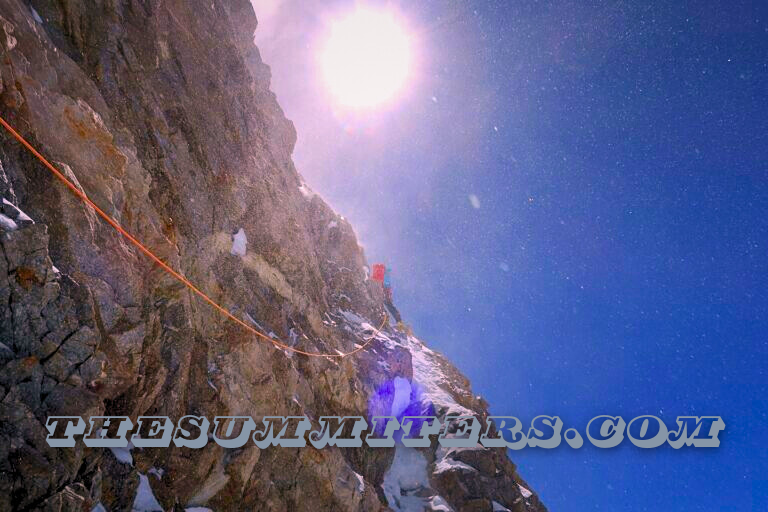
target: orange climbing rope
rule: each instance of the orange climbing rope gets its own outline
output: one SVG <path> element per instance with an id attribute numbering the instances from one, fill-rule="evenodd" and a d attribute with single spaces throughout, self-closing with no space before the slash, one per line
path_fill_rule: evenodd
<path id="1" fill-rule="evenodd" d="M 196 294 L 220 313 L 249 332 L 279 348 L 311 357 L 320 357 L 343 358 L 354 354 L 362 350 L 370 344 L 384 325 L 386 321 L 386 314 L 383 322 L 365 342 L 350 352 L 331 354 L 306 352 L 263 334 L 236 316 L 212 299 L 181 274 L 164 262 L 149 249 L 122 227 L 116 220 L 106 213 L 87 197 L 86 193 L 79 189 L 60 171 L 54 166 L 8 123 L 0 115 L 0 124 L 30 152 L 80 199 L 111 226 L 149 258 L 169 274 Z"/>

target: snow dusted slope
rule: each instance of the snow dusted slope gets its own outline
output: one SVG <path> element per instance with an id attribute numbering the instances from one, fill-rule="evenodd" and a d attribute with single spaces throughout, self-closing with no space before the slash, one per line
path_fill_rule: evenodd
<path id="1" fill-rule="evenodd" d="M 396 444 L 394 457 L 383 478 L 382 488 L 390 507 L 395 510 L 405 512 L 464 510 L 535 511 L 546 510 L 529 487 L 517 474 L 504 449 L 494 450 L 479 445 L 469 448 L 444 448 L 434 439 L 430 448 L 418 449 Z M 340 311 L 338 315 L 349 332 L 359 337 L 376 336 L 369 352 L 379 359 L 376 366 L 388 376 L 394 376 L 391 381 L 384 380 L 384 386 L 389 386 L 385 406 L 369 406 L 369 416 L 384 414 L 399 417 L 403 415 L 434 415 L 442 421 L 448 415 L 474 415 L 484 421 L 487 416 L 487 404 L 479 397 L 473 395 L 468 380 L 442 355 L 432 350 L 420 339 L 392 328 L 389 324 L 377 333 L 371 322 L 352 312 Z M 394 367 L 385 361 L 398 360 L 392 355 L 406 353 L 410 360 L 410 368 Z"/>

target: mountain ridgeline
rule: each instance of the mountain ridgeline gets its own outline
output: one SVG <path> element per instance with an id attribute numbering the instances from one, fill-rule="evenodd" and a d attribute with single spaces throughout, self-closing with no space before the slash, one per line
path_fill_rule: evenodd
<path id="1" fill-rule="evenodd" d="M 217 311 L 144 255 L 68 190 L 24 147 L 4 132 L 0 140 L 0 387 L 0 510 L 182 510 L 195 507 L 224 510 L 407 510 L 546 511 L 501 448 L 393 448 L 259 448 L 253 443 L 231 450 L 210 442 L 203 448 L 89 448 L 78 442 L 74 448 L 52 448 L 46 443 L 48 415 L 90 416 L 238 416 L 369 416 L 372 398 L 394 388 L 385 410 L 418 388 L 440 418 L 451 412 L 475 414 L 486 422 L 487 405 L 449 361 L 388 322 L 365 349 L 347 358 L 309 357 L 273 347 Z M 386 316 L 382 289 L 367 278 L 365 257 L 351 227 L 303 183 L 290 158 L 297 135 L 270 91 L 270 72 L 252 41 L 257 22 L 250 1 L 147 0 L 0 0 L 0 114 L 98 205 L 165 262 L 245 323 L 308 352 L 347 353 L 370 338 Z"/>

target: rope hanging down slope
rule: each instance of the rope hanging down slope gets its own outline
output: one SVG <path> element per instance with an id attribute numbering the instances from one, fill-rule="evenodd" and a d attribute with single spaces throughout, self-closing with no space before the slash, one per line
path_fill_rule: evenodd
<path id="1" fill-rule="evenodd" d="M 73 194 L 81 200 L 106 222 L 137 248 L 166 272 L 180 282 L 210 305 L 221 314 L 241 327 L 277 348 L 287 350 L 310 357 L 344 358 L 352 355 L 366 348 L 374 339 L 386 322 L 386 314 L 379 328 L 361 345 L 346 353 L 317 353 L 307 352 L 293 347 L 281 341 L 272 338 L 260 332 L 253 327 L 237 317 L 216 302 L 181 274 L 164 262 L 149 249 L 122 227 L 116 220 L 106 213 L 87 197 L 86 193 L 79 189 L 60 171 L 54 166 L 8 123 L 0 115 L 0 124 L 47 168 L 54 176 L 71 190 Z"/>

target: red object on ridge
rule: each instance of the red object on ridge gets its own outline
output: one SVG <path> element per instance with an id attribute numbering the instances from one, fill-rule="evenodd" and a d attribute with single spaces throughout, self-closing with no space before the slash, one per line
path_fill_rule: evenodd
<path id="1" fill-rule="evenodd" d="M 381 282 L 383 283 L 385 274 L 385 265 L 380 263 L 372 264 L 372 271 L 371 280 Z"/>

